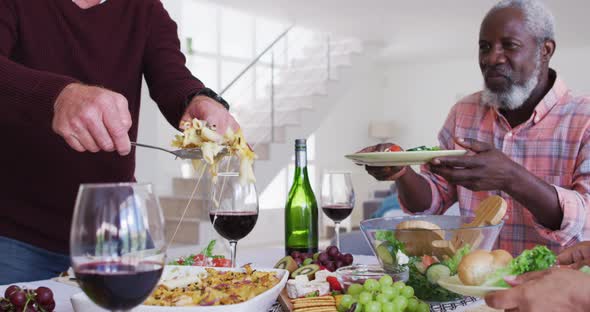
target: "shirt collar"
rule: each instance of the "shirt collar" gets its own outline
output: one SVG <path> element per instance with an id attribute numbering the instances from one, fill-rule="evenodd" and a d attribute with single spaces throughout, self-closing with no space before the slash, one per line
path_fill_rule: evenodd
<path id="1" fill-rule="evenodd" d="M 541 121 L 551 110 L 554 107 L 559 103 L 568 92 L 568 88 L 563 80 L 557 75 L 556 71 L 550 68 L 549 71 L 549 76 L 555 77 L 555 79 L 552 87 L 536 106 L 531 117 L 529 121 L 533 123 L 533 125 Z M 497 118 L 504 119 L 504 116 L 500 113 L 498 109 L 494 107 L 492 110 L 495 114 Z"/>
<path id="2" fill-rule="evenodd" d="M 555 106 L 560 103 L 560 102 L 568 92 L 568 89 L 565 83 L 557 74 L 553 69 L 549 69 L 549 75 L 555 77 L 554 83 L 552 87 L 549 91 L 537 105 L 535 108 L 532 118 L 533 123 L 536 124 L 546 116 L 551 110 Z"/>

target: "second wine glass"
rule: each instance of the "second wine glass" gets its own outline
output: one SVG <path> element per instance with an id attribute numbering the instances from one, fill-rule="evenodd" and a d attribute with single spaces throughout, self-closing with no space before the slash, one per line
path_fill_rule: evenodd
<path id="1" fill-rule="evenodd" d="M 354 206 L 355 196 L 352 183 L 351 174 L 348 172 L 325 172 L 322 177 L 321 200 L 321 206 L 323 211 L 330 219 L 334 221 L 335 227 L 336 245 L 340 251 L 340 235 L 339 230 L 341 221 L 347 218 L 351 213 Z"/>
<path id="2" fill-rule="evenodd" d="M 257 191 L 254 183 L 241 180 L 238 173 L 228 172 L 218 173 L 218 179 L 212 186 L 211 197 L 209 201 L 209 209 L 210 219 L 216 232 L 229 241 L 231 249 L 231 262 L 232 267 L 236 267 L 236 249 L 237 241 L 248 235 L 254 227 L 257 221 L 259 208 Z"/>

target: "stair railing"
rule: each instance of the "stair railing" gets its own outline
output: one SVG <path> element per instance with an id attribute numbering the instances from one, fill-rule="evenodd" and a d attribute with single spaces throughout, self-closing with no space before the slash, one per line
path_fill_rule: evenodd
<path id="1" fill-rule="evenodd" d="M 318 68 L 325 68 L 326 81 L 331 79 L 332 64 L 331 59 L 331 44 L 329 35 L 322 35 L 326 46 L 316 51 L 305 51 L 305 47 L 310 40 L 317 44 L 317 34 L 311 34 L 292 25 L 280 34 L 233 79 L 219 92 L 230 104 L 234 108 L 244 108 L 244 99 L 253 94 L 253 104 L 246 107 L 248 111 L 252 112 L 258 109 L 268 110 L 268 117 L 255 120 L 242 120 L 237 116 L 239 122 L 255 122 L 260 125 L 268 122 L 269 131 L 264 131 L 261 136 L 253 137 L 245 133 L 254 148 L 260 142 L 270 139 L 271 143 L 277 141 L 275 130 L 277 124 L 285 120 L 277 117 L 277 98 L 286 93 L 298 91 L 290 89 L 277 90 L 277 85 L 283 82 L 284 77 L 276 72 L 309 67 L 311 63 L 319 63 L 312 65 Z M 303 83 L 311 78 L 309 73 L 293 79 L 288 77 L 290 83 L 295 85 Z M 268 100 L 267 105 L 258 105 L 257 101 Z M 255 83 L 251 84 L 246 83 L 250 78 L 254 78 Z M 258 88 L 262 88 L 262 92 L 259 92 Z M 253 93 L 252 87 L 256 89 Z"/>

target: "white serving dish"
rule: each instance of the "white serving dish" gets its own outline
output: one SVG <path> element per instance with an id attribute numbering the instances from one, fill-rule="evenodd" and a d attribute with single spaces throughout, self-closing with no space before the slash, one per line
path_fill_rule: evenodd
<path id="1" fill-rule="evenodd" d="M 249 300 L 239 304 L 219 306 L 202 306 L 180 307 L 166 307 L 141 305 L 129 311 L 131 312 L 210 312 L 233 311 L 239 312 L 260 311 L 267 311 L 276 301 L 279 295 L 285 286 L 289 276 L 288 271 L 280 269 L 262 269 L 256 268 L 256 270 L 266 272 L 277 272 L 280 282 L 272 288 L 257 296 Z M 108 312 L 108 310 L 103 309 L 94 304 L 83 292 L 71 296 L 71 302 L 75 312 Z M 178 266 L 166 265 L 163 272 L 161 280 L 166 280 L 176 276 L 180 276 L 188 274 L 198 274 L 205 272 L 205 268 L 194 266 Z M 215 268 L 221 271 L 244 271 L 239 268 L 234 269 L 230 268 Z"/>

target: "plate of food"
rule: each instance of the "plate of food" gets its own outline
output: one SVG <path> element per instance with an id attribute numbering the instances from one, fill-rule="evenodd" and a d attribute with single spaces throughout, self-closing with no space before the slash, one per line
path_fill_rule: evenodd
<path id="1" fill-rule="evenodd" d="M 544 270 L 549 268 L 555 264 L 556 258 L 555 254 L 546 247 L 538 245 L 532 249 L 523 251 L 518 257 L 514 258 L 506 251 L 499 249 L 491 251 L 479 250 L 474 251 L 464 256 L 459 264 L 457 274 L 440 279 L 438 283 L 441 287 L 462 295 L 478 297 L 483 297 L 490 292 L 494 291 L 503 290 L 510 288 L 504 279 L 505 277 L 520 275 L 528 272 Z"/>
<path id="2" fill-rule="evenodd" d="M 418 165 L 426 163 L 437 157 L 456 156 L 461 156 L 466 154 L 467 150 L 443 150 L 437 147 L 431 147 L 421 146 L 404 151 L 396 145 L 392 145 L 387 151 L 381 152 L 358 153 L 346 155 L 344 156 L 360 165 L 365 165 L 378 167 L 387 166 L 395 166 Z"/>
<path id="3" fill-rule="evenodd" d="M 180 266 L 166 265 L 156 288 L 144 303 L 131 311 L 138 312 L 206 312 L 227 311 L 230 306 L 232 311 L 265 311 L 275 303 L 280 293 L 285 286 L 289 277 L 289 272 L 281 269 L 254 269 L 247 265 L 242 268 L 221 268 L 190 266 Z M 94 312 L 105 311 L 94 304 L 82 291 L 70 298 L 75 312 Z"/>

